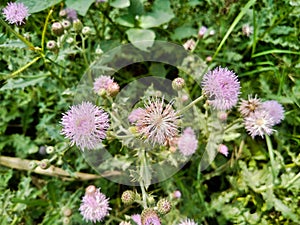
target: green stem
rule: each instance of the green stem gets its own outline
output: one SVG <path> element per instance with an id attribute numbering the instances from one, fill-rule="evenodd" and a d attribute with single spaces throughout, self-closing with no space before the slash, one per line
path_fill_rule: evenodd
<path id="1" fill-rule="evenodd" d="M 273 184 L 274 182 L 276 177 L 275 166 L 274 154 L 272 145 L 270 137 L 266 134 L 265 136 L 268 150 L 271 164 L 271 169 L 273 180 Z"/>
<path id="2" fill-rule="evenodd" d="M 218 54 L 222 47 L 233 30 L 238 23 L 242 18 L 244 15 L 248 10 L 255 2 L 255 0 L 250 0 L 244 7 L 235 19 L 229 28 L 222 40 L 213 56 L 213 61 Z"/>
<path id="3" fill-rule="evenodd" d="M 300 172 L 295 176 L 286 184 L 285 188 L 287 188 L 287 189 L 295 182 L 300 178 Z"/>
<path id="4" fill-rule="evenodd" d="M 190 104 L 186 106 L 182 109 L 177 112 L 176 115 L 178 116 L 182 114 L 186 111 L 188 110 L 193 106 L 200 101 L 204 99 L 204 96 L 202 95 L 196 99 L 190 103 Z"/>
<path id="5" fill-rule="evenodd" d="M 88 68 L 89 64 L 86 54 L 85 43 L 85 39 L 83 35 L 81 34 L 80 34 L 82 42 L 82 52 L 85 63 L 87 66 Z"/>
<path id="6" fill-rule="evenodd" d="M 42 33 L 41 44 L 41 49 L 43 53 L 44 51 L 45 35 L 46 35 L 47 27 L 49 20 L 49 19 L 53 12 L 53 10 L 51 9 L 48 14 L 45 21 Z"/>

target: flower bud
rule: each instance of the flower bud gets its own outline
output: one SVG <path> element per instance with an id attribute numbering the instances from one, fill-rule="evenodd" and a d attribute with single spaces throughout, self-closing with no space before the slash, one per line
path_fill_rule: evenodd
<path id="1" fill-rule="evenodd" d="M 58 49 L 57 43 L 53 40 L 51 40 L 47 42 L 46 47 L 47 49 L 53 52 L 56 52 Z"/>
<path id="2" fill-rule="evenodd" d="M 228 114 L 226 112 L 222 111 L 220 112 L 218 112 L 218 118 L 222 121 L 226 121 L 228 116 Z"/>
<path id="3" fill-rule="evenodd" d="M 171 204 L 170 201 L 169 201 L 166 199 L 161 199 L 157 202 L 157 206 L 158 212 L 162 214 L 163 215 L 164 215 L 170 212 L 171 208 Z"/>
<path id="4" fill-rule="evenodd" d="M 202 38 L 205 34 L 207 31 L 207 27 L 203 26 L 199 29 L 198 36 L 200 38 Z"/>
<path id="5" fill-rule="evenodd" d="M 63 220 L 63 224 L 69 224 L 70 223 L 70 219 L 68 217 L 64 217 Z"/>
<path id="6" fill-rule="evenodd" d="M 127 205 L 132 204 L 135 200 L 135 192 L 134 192 L 130 190 L 126 190 L 125 193 L 124 191 L 121 197 L 122 202 Z"/>
<path id="7" fill-rule="evenodd" d="M 39 166 L 40 168 L 46 170 L 44 169 L 48 169 L 51 165 L 48 159 L 44 159 L 40 161 Z"/>
<path id="8" fill-rule="evenodd" d="M 86 26 L 82 28 L 82 33 L 83 35 L 87 35 L 91 34 L 91 28 L 87 26 Z"/>
<path id="9" fill-rule="evenodd" d="M 46 151 L 47 154 L 52 154 L 55 150 L 53 146 L 47 146 Z"/>
<path id="10" fill-rule="evenodd" d="M 158 216 L 156 212 L 153 208 L 147 208 L 142 211 L 141 216 L 142 225 L 151 224 L 161 224 L 160 222 L 160 218 Z"/>
<path id="11" fill-rule="evenodd" d="M 63 215 L 66 217 L 70 217 L 72 214 L 72 210 L 69 208 L 64 208 L 63 211 Z"/>
<path id="12" fill-rule="evenodd" d="M 74 31 L 78 33 L 82 31 L 83 26 L 82 22 L 78 19 L 75 19 L 73 22 L 73 27 Z"/>
<path id="13" fill-rule="evenodd" d="M 37 163 L 33 161 L 30 161 L 29 163 L 29 167 L 32 171 L 33 170 L 37 167 Z"/>
<path id="14" fill-rule="evenodd" d="M 172 82 L 172 88 L 177 91 L 182 90 L 182 89 L 185 85 L 185 82 L 183 78 L 177 77 L 179 78 L 175 78 Z"/>
<path id="15" fill-rule="evenodd" d="M 67 20 L 63 20 L 61 23 L 64 29 L 66 30 L 70 28 L 71 26 L 71 22 Z"/>
<path id="16" fill-rule="evenodd" d="M 85 193 L 88 194 L 94 194 L 97 189 L 94 185 L 90 185 L 85 189 Z"/>
<path id="17" fill-rule="evenodd" d="M 64 9 L 60 11 L 59 14 L 60 17 L 65 17 L 67 15 L 67 11 Z"/>
<path id="18" fill-rule="evenodd" d="M 63 35 L 64 33 L 64 29 L 63 25 L 59 22 L 54 22 L 51 27 L 51 29 L 54 35 L 59 36 Z"/>
<path id="19" fill-rule="evenodd" d="M 221 143 L 218 147 L 218 152 L 222 154 L 227 157 L 228 155 L 228 147 L 226 145 L 222 144 Z"/>
<path id="20" fill-rule="evenodd" d="M 112 82 L 114 83 L 109 84 L 107 88 L 107 93 L 112 97 L 116 96 L 119 92 L 120 88 L 118 84 L 116 82 Z"/>
<path id="21" fill-rule="evenodd" d="M 172 197 L 177 199 L 181 198 L 181 192 L 178 190 L 177 190 L 172 193 Z"/>
<path id="22" fill-rule="evenodd" d="M 205 60 L 208 62 L 211 62 L 212 61 L 212 57 L 211 56 L 207 56 Z"/>

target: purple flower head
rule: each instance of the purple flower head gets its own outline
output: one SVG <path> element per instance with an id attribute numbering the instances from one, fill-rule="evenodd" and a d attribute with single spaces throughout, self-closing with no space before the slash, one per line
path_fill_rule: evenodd
<path id="1" fill-rule="evenodd" d="M 247 100 L 242 99 L 239 108 L 239 110 L 242 116 L 244 117 L 248 116 L 258 110 L 259 110 L 262 104 L 261 100 L 255 95 L 253 99 L 251 95 L 249 95 Z"/>
<path id="2" fill-rule="evenodd" d="M 145 208 L 147 209 L 144 209 L 141 215 L 141 217 L 142 225 L 161 225 L 160 219 L 157 214 L 155 210 L 150 208 Z"/>
<path id="3" fill-rule="evenodd" d="M 5 16 L 5 20 L 9 22 L 7 23 L 19 25 L 25 24 L 25 19 L 30 15 L 28 12 L 28 8 L 22 3 L 9 2 L 5 8 L 3 8 L 3 15 Z"/>
<path id="4" fill-rule="evenodd" d="M 131 216 L 131 219 L 138 225 L 142 225 L 141 216 L 140 214 L 135 214 Z"/>
<path id="5" fill-rule="evenodd" d="M 202 25 L 198 32 L 198 36 L 201 37 L 203 37 L 207 31 L 207 27 L 203 26 Z"/>
<path id="6" fill-rule="evenodd" d="M 145 139 L 153 144 L 158 143 L 156 144 L 165 145 L 168 140 L 176 136 L 178 132 L 179 117 L 176 113 L 171 104 L 164 105 L 164 99 L 161 100 L 157 99 L 153 100 L 149 100 L 149 104 L 145 104 L 145 108 L 139 120 L 136 121 L 137 130 Z"/>
<path id="7" fill-rule="evenodd" d="M 88 188 L 87 186 L 86 192 L 82 200 L 79 210 L 85 221 L 90 221 L 94 223 L 99 222 L 101 222 L 104 218 L 104 217 L 109 215 L 109 210 L 112 210 L 109 206 L 109 200 L 104 194 L 100 192 L 100 188 L 96 189 L 96 187 L 92 185 L 91 184 Z"/>
<path id="8" fill-rule="evenodd" d="M 192 128 L 188 127 L 183 132 L 183 134 L 179 137 L 178 142 L 178 148 L 182 155 L 187 156 L 194 154 L 198 146 L 198 141 Z"/>
<path id="9" fill-rule="evenodd" d="M 284 118 L 284 109 L 281 104 L 274 100 L 270 100 L 270 101 L 263 102 L 261 106 L 261 110 L 263 110 L 267 111 L 272 119 L 273 119 L 274 125 L 279 124 Z"/>
<path id="10" fill-rule="evenodd" d="M 95 93 L 99 93 L 104 90 L 107 90 L 109 86 L 110 85 L 114 83 L 113 78 L 112 78 L 109 76 L 102 75 L 95 79 L 93 86 L 93 89 Z"/>
<path id="11" fill-rule="evenodd" d="M 194 222 L 194 220 L 186 218 L 186 219 L 181 220 L 179 224 L 177 225 L 198 225 L 198 223 Z"/>
<path id="12" fill-rule="evenodd" d="M 228 151 L 228 147 L 226 145 L 222 144 L 221 143 L 218 147 L 218 152 L 222 154 L 227 157 L 229 152 Z"/>
<path id="13" fill-rule="evenodd" d="M 238 97 L 240 93 L 240 84 L 238 80 L 236 75 L 231 71 L 226 68 L 219 67 L 211 71 L 210 71 L 204 75 L 202 82 L 202 86 L 204 94 L 209 98 L 210 103 L 215 109 L 222 110 L 229 110 L 238 103 Z"/>
<path id="14" fill-rule="evenodd" d="M 89 102 L 83 102 L 82 104 L 76 105 L 71 107 L 70 110 L 63 114 L 62 118 L 61 123 L 63 127 L 61 133 L 71 140 L 71 145 L 75 145 L 74 144 L 84 151 L 85 148 L 90 150 L 96 148 L 98 144 L 102 142 L 102 140 L 106 138 L 106 132 L 109 127 L 109 119 L 108 114 L 98 107 Z"/>
<path id="15" fill-rule="evenodd" d="M 275 131 L 271 128 L 274 124 L 274 122 L 272 118 L 269 114 L 269 113 L 263 110 L 258 110 L 251 114 L 247 117 L 244 120 L 244 124 L 247 131 L 251 136 L 253 138 L 258 135 L 262 137 L 263 138 L 265 134 L 270 135 Z"/>
<path id="16" fill-rule="evenodd" d="M 69 21 L 73 21 L 77 19 L 78 19 L 77 13 L 76 10 L 75 10 L 71 8 L 66 8 L 65 10 L 67 19 L 71 20 Z"/>
<path id="17" fill-rule="evenodd" d="M 177 190 L 172 193 L 172 197 L 177 199 L 181 198 L 181 192 L 178 190 Z"/>
<path id="18" fill-rule="evenodd" d="M 144 109 L 140 108 L 135 108 L 137 109 L 131 110 L 133 111 L 129 114 L 128 119 L 130 123 L 134 123 L 138 121 L 141 117 L 142 118 L 145 112 L 144 113 Z"/>

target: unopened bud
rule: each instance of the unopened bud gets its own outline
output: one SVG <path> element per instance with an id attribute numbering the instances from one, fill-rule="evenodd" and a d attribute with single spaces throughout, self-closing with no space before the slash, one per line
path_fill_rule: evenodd
<path id="1" fill-rule="evenodd" d="M 91 34 L 91 28 L 87 26 L 86 26 L 82 28 L 82 33 L 83 35 L 87 35 Z"/>
<path id="2" fill-rule="evenodd" d="M 112 82 L 114 83 L 109 84 L 107 88 L 107 93 L 112 97 L 116 96 L 119 92 L 120 88 L 118 84 L 116 82 Z"/>
<path id="3" fill-rule="evenodd" d="M 122 202 L 127 205 L 132 204 L 135 200 L 135 192 L 130 190 L 126 190 L 125 193 L 124 191 L 121 197 Z"/>
<path id="4" fill-rule="evenodd" d="M 61 23 L 65 30 L 66 28 L 66 30 L 69 29 L 71 26 L 71 22 L 67 20 L 63 20 Z"/>
<path id="5" fill-rule="evenodd" d="M 207 56 L 206 59 L 207 62 L 211 62 L 212 61 L 212 57 L 211 56 Z"/>
<path id="6" fill-rule="evenodd" d="M 63 224 L 69 224 L 70 223 L 70 219 L 68 217 L 64 217 L 63 220 Z"/>
<path id="7" fill-rule="evenodd" d="M 82 31 L 83 26 L 82 22 L 78 19 L 75 19 L 73 22 L 73 27 L 74 31 L 78 33 Z"/>
<path id="8" fill-rule="evenodd" d="M 94 185 L 90 185 L 85 189 L 85 193 L 87 194 L 91 194 L 95 193 L 96 189 L 97 190 L 95 186 Z"/>
<path id="9" fill-rule="evenodd" d="M 37 163 L 33 161 L 30 161 L 29 163 L 29 167 L 32 171 L 33 170 L 37 167 Z"/>
<path id="10" fill-rule="evenodd" d="M 55 150 L 53 146 L 47 146 L 46 151 L 47 154 L 52 154 Z"/>
<path id="11" fill-rule="evenodd" d="M 67 15 L 67 11 L 64 9 L 60 11 L 59 14 L 60 17 L 65 17 Z"/>
<path id="12" fill-rule="evenodd" d="M 59 22 L 54 22 L 51 27 L 51 29 L 54 35 L 58 36 L 62 36 L 60 35 L 64 34 L 64 29 L 63 25 Z"/>
<path id="13" fill-rule="evenodd" d="M 218 147 L 218 152 L 222 154 L 227 157 L 228 155 L 228 147 L 226 145 L 222 144 L 221 143 Z"/>
<path id="14" fill-rule="evenodd" d="M 51 165 L 48 159 L 44 159 L 40 161 L 39 166 L 40 168 L 46 170 L 44 169 L 48 169 Z"/>
<path id="15" fill-rule="evenodd" d="M 172 193 L 172 197 L 177 199 L 181 198 L 181 192 L 178 190 L 177 190 Z"/>
<path id="16" fill-rule="evenodd" d="M 158 212 L 164 215 L 170 212 L 171 208 L 171 204 L 170 201 L 169 201 L 166 199 L 162 199 L 157 202 L 157 206 Z"/>
<path id="17" fill-rule="evenodd" d="M 185 85 L 185 82 L 183 78 L 177 77 L 179 78 L 175 78 L 172 82 L 172 88 L 177 91 L 182 90 L 182 89 Z"/>
<path id="18" fill-rule="evenodd" d="M 198 36 L 200 38 L 202 38 L 205 34 L 207 31 L 207 27 L 203 26 L 199 29 Z"/>
<path id="19" fill-rule="evenodd" d="M 225 112 L 222 111 L 218 113 L 218 118 L 222 121 L 226 121 L 228 116 L 229 115 Z"/>
<path id="20" fill-rule="evenodd" d="M 51 40 L 47 42 L 46 47 L 47 49 L 53 52 L 56 52 L 58 49 L 57 43 L 53 40 Z"/>
<path id="21" fill-rule="evenodd" d="M 63 215 L 66 217 L 70 217 L 72 214 L 72 210 L 69 208 L 64 208 L 63 211 Z"/>

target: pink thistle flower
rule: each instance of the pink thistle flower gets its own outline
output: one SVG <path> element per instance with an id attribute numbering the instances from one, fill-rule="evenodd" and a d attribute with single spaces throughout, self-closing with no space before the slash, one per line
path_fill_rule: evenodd
<path id="1" fill-rule="evenodd" d="M 135 214 L 131 216 L 131 219 L 138 225 L 142 225 L 141 216 L 140 214 Z"/>
<path id="2" fill-rule="evenodd" d="M 106 91 L 110 85 L 112 85 L 114 83 L 113 78 L 112 78 L 109 76 L 102 75 L 95 79 L 93 86 L 93 89 L 95 93 L 98 93 L 96 94 L 103 92 L 101 91 Z"/>
<path id="3" fill-rule="evenodd" d="M 228 151 L 228 147 L 226 145 L 222 144 L 221 143 L 218 147 L 218 152 L 222 154 L 227 157 L 229 153 Z"/>
<path id="4" fill-rule="evenodd" d="M 183 46 L 185 50 L 189 50 L 193 51 L 195 49 L 196 45 L 195 41 L 192 39 L 190 39 L 186 41 L 183 45 Z"/>
<path id="5" fill-rule="evenodd" d="M 75 144 L 79 147 L 84 151 L 84 149 L 95 149 L 98 144 L 102 142 L 102 140 L 106 138 L 106 132 L 109 127 L 109 119 L 108 114 L 98 107 L 89 102 L 83 102 L 82 104 L 73 106 L 70 109 L 67 113 L 64 113 L 61 122 L 63 128 L 61 133 L 71 140 L 71 145 Z"/>
<path id="6" fill-rule="evenodd" d="M 130 123 L 134 123 L 138 121 L 141 117 L 142 118 L 145 112 L 144 113 L 144 109 L 140 108 L 135 108 L 137 109 L 131 110 L 133 111 L 129 114 L 128 119 Z"/>
<path id="7" fill-rule="evenodd" d="M 270 101 L 263 102 L 261 106 L 261 110 L 263 110 L 267 111 L 272 119 L 273 119 L 274 125 L 279 124 L 284 118 L 284 109 L 281 104 L 274 100 L 270 100 Z"/>
<path id="8" fill-rule="evenodd" d="M 192 128 L 189 127 L 184 130 L 182 135 L 179 137 L 178 142 L 178 148 L 182 155 L 187 156 L 194 154 L 197 149 L 198 145 L 198 141 Z"/>
<path id="9" fill-rule="evenodd" d="M 96 189 L 95 185 L 91 185 L 86 188 L 86 192 L 82 200 L 79 210 L 85 221 L 90 221 L 94 223 L 99 222 L 101 222 L 104 218 L 105 217 L 109 215 L 109 210 L 112 210 L 109 206 L 109 200 L 104 194 L 100 192 L 100 188 Z"/>
<path id="10" fill-rule="evenodd" d="M 155 210 L 150 208 L 145 208 L 147 209 L 144 209 L 141 215 L 142 225 L 161 225 L 160 219 L 157 214 Z"/>
<path id="11" fill-rule="evenodd" d="M 272 118 L 269 114 L 269 113 L 263 110 L 258 110 L 246 117 L 244 121 L 245 127 L 247 131 L 251 136 L 253 138 L 258 135 L 262 137 L 263 138 L 265 134 L 270 135 L 275 131 L 271 128 L 274 124 L 274 122 Z"/>
<path id="12" fill-rule="evenodd" d="M 175 190 L 172 194 L 172 197 L 176 199 L 177 199 L 181 198 L 181 194 L 182 195 L 180 191 L 179 190 Z"/>
<path id="13" fill-rule="evenodd" d="M 207 31 L 207 27 L 203 26 L 202 25 L 198 32 L 198 36 L 199 38 L 203 37 L 206 33 Z"/>
<path id="14" fill-rule="evenodd" d="M 211 71 L 210 71 L 204 75 L 202 82 L 202 86 L 204 94 L 209 98 L 209 102 L 215 109 L 222 110 L 226 110 L 230 109 L 238 103 L 238 97 L 240 93 L 240 84 L 238 80 L 236 75 L 231 71 L 226 68 L 219 67 Z"/>
<path id="15" fill-rule="evenodd" d="M 9 22 L 7 23 L 19 25 L 25 24 L 25 19 L 30 15 L 28 12 L 28 8 L 22 3 L 9 2 L 5 8 L 3 10 L 3 15 L 5 16 L 5 20 Z"/>
<path id="16" fill-rule="evenodd" d="M 194 221 L 194 220 L 186 218 L 186 219 L 181 220 L 179 224 L 177 225 L 197 225 L 199 224 Z"/>
<path id="17" fill-rule="evenodd" d="M 161 145 L 165 145 L 169 140 L 177 135 L 178 131 L 179 116 L 176 113 L 171 104 L 164 105 L 164 99 L 160 100 L 157 99 L 154 101 L 149 100 L 149 104 L 145 104 L 145 108 L 142 114 L 144 114 L 136 122 L 137 129 L 140 134 L 149 141 L 154 144 L 156 143 Z"/>

